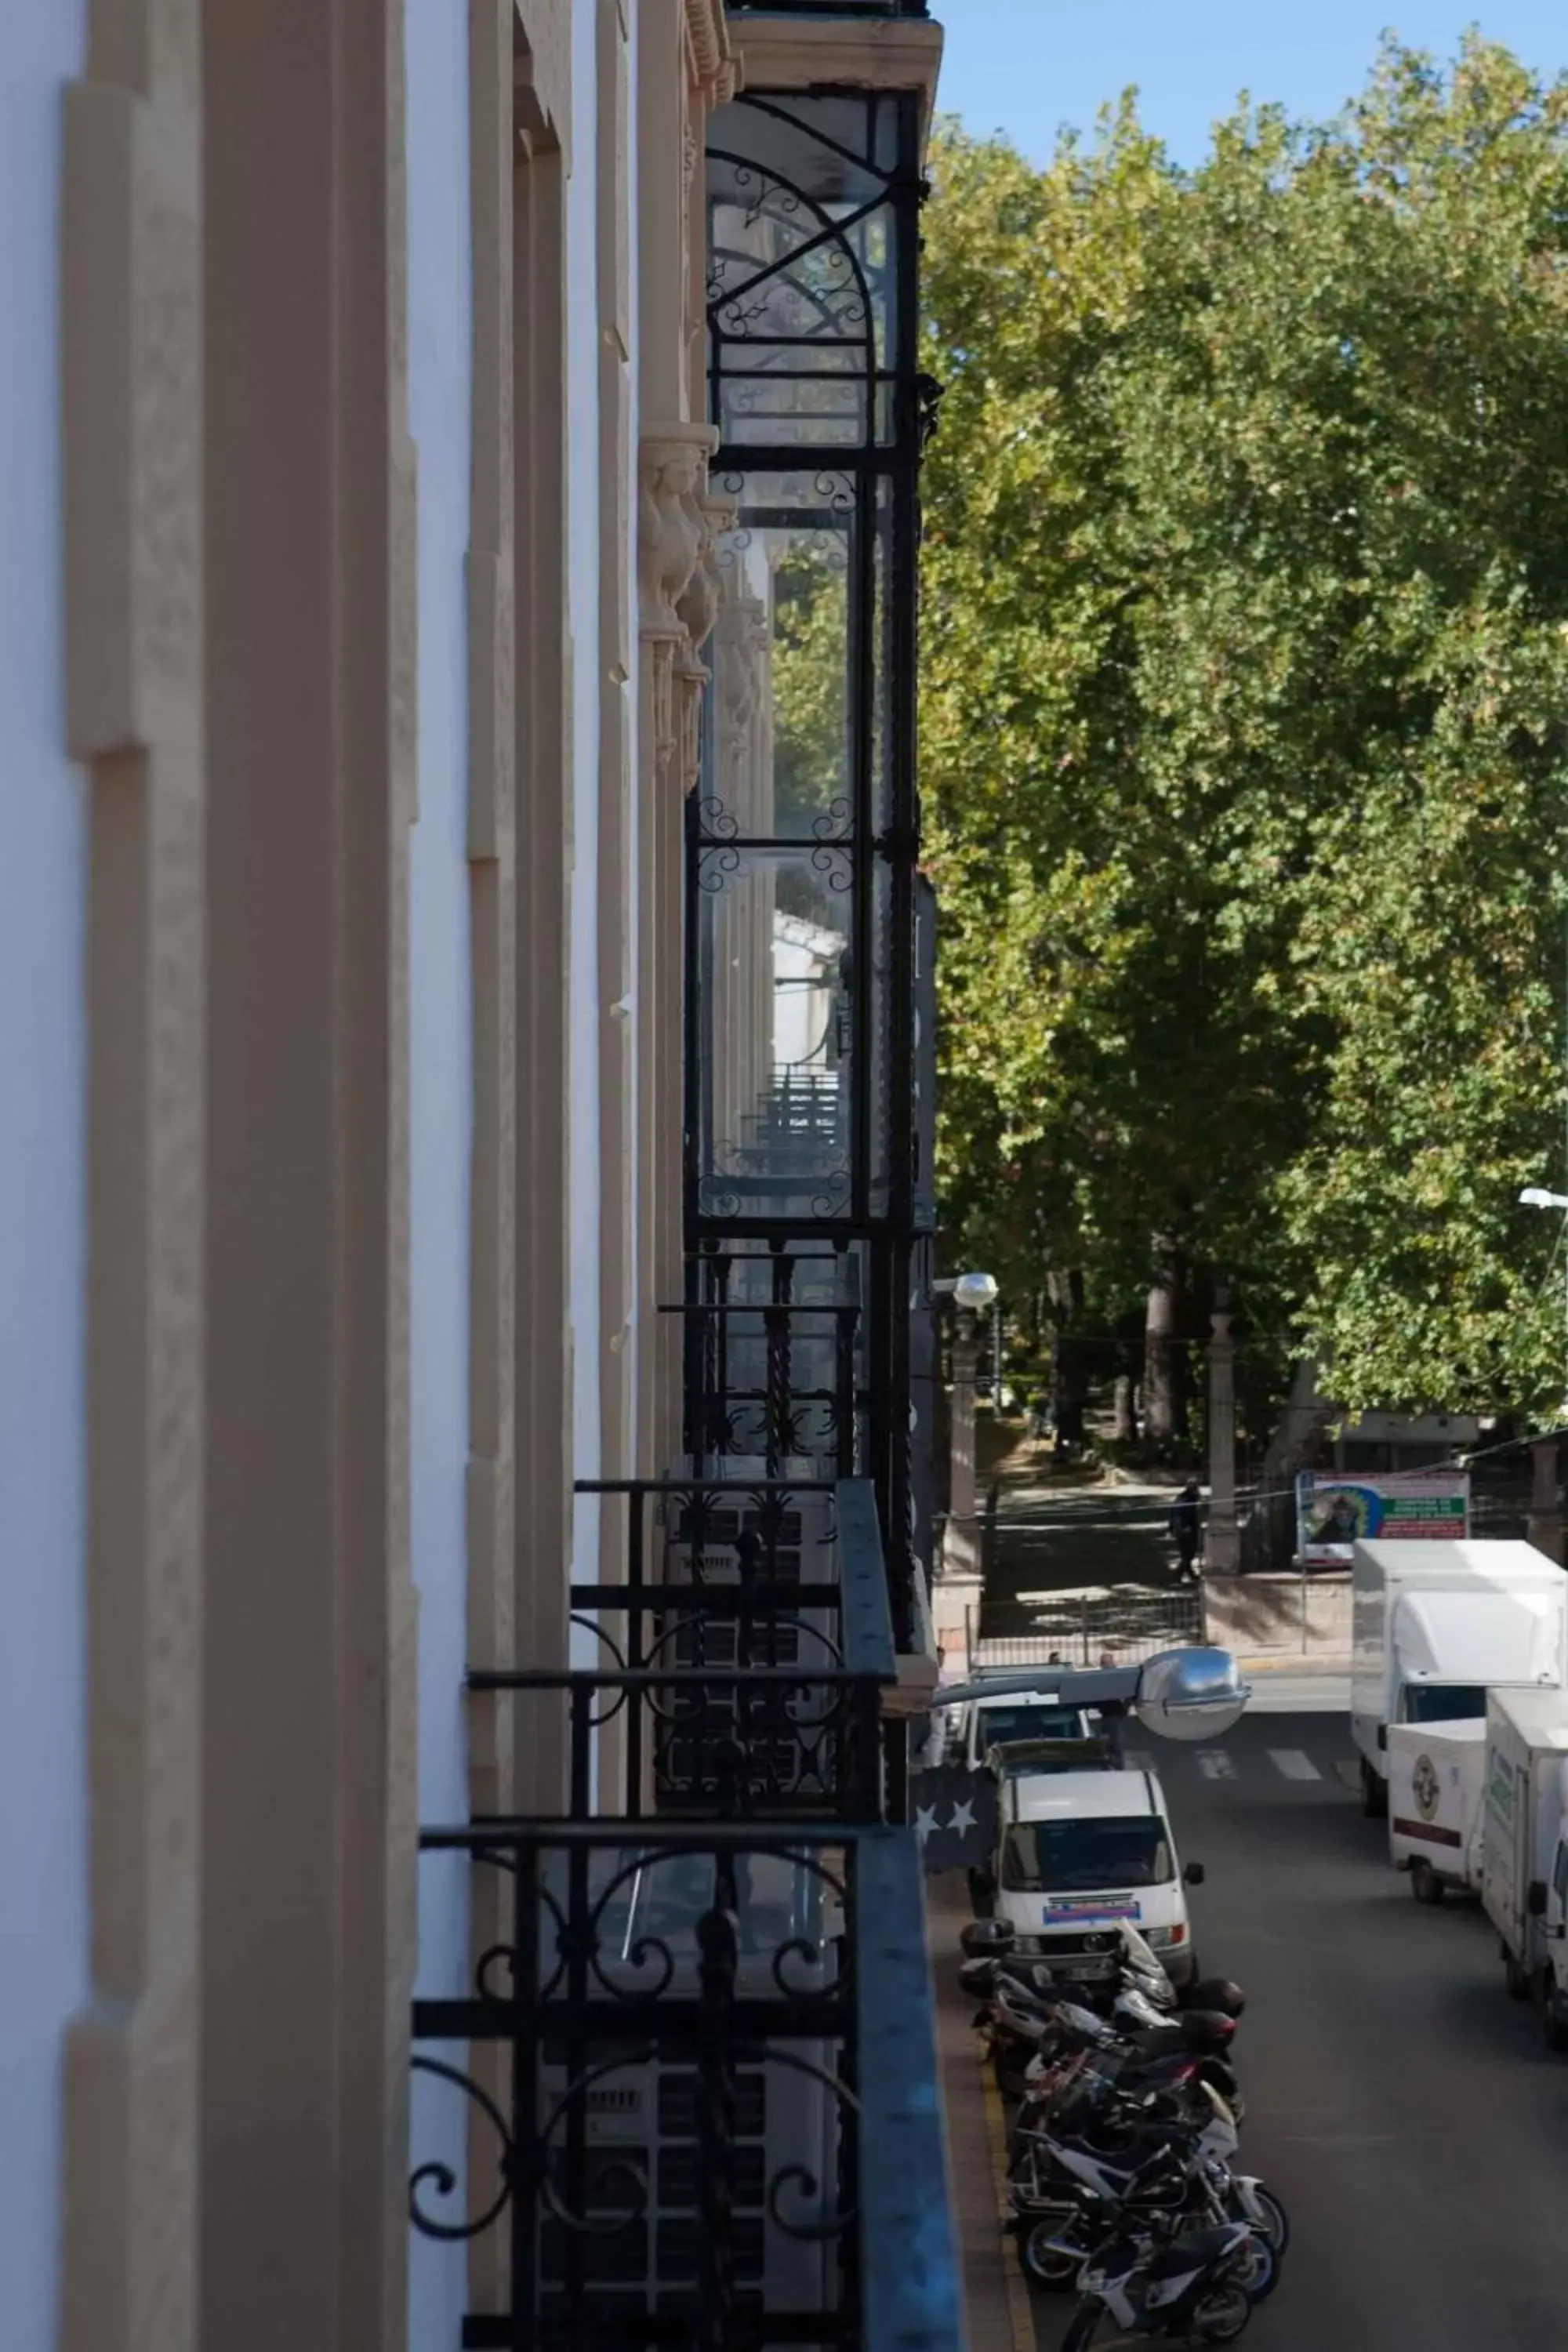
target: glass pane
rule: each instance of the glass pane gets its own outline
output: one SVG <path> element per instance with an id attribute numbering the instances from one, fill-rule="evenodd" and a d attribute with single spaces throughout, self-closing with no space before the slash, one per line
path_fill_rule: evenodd
<path id="1" fill-rule="evenodd" d="M 849 688 L 851 586 L 855 543 L 855 486 L 848 476 L 821 471 L 796 475 L 732 473 L 716 478 L 716 492 L 735 503 L 736 525 L 720 539 L 721 605 L 710 649 L 715 719 L 709 786 L 724 817 L 742 837 L 829 839 L 850 832 L 853 794 L 853 735 Z"/>
<path id="2" fill-rule="evenodd" d="M 699 1211 L 707 1215 L 830 1218 L 847 1213 L 850 1197 L 852 856 L 843 845 L 771 851 L 746 849 L 719 835 L 700 840 L 695 853 L 694 898 L 699 945 L 699 1064 L 702 1109 Z"/>
<path id="3" fill-rule="evenodd" d="M 900 119 L 890 100 L 847 96 L 773 98 L 754 95 L 719 110 L 710 127 L 708 161 L 710 355 L 715 415 L 725 443 L 792 443 L 817 447 L 851 446 L 888 437 L 892 405 L 879 394 L 876 378 L 894 366 L 896 218 L 889 194 L 888 126 Z"/>

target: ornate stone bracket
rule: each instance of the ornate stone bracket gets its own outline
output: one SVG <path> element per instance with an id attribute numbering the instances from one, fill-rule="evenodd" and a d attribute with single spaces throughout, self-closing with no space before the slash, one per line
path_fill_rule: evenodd
<path id="1" fill-rule="evenodd" d="M 708 494 L 707 466 L 718 436 L 711 425 L 688 423 L 650 428 L 643 436 L 639 455 L 638 529 L 639 634 L 651 656 L 655 757 L 661 778 L 677 766 L 683 792 L 695 780 L 701 688 L 709 674 L 699 657 L 718 608 L 718 573 L 713 553 L 715 532 L 726 527 L 731 509 Z"/>

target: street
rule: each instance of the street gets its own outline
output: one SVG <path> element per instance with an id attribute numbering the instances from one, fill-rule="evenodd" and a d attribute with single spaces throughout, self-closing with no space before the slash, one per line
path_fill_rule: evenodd
<path id="1" fill-rule="evenodd" d="M 1247 2340 L 1265 2352 L 1541 2352 L 1565 2334 L 1564 2189 L 1568 2187 L 1568 2069 L 1545 2053 L 1536 2011 L 1506 2000 L 1495 1939 L 1476 1906 L 1418 1906 L 1385 1860 L 1385 1825 L 1363 1819 L 1350 1786 L 1352 1749 L 1343 1711 L 1299 1685 L 1268 1692 L 1268 1703 L 1209 1748 L 1131 1740 L 1129 1761 L 1154 1763 L 1165 1784 L 1184 1859 L 1206 1864 L 1207 1880 L 1192 1903 L 1204 1970 L 1235 1976 L 1249 1997 L 1237 2053 L 1248 2105 L 1241 2158 L 1284 2199 L 1294 2233 L 1279 2293 L 1257 2312 Z M 1071 2300 L 1035 2296 L 1039 2352 L 1056 2352 Z"/>

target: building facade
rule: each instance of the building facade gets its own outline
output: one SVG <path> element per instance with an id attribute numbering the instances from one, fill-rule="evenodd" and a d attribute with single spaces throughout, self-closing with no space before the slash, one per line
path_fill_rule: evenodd
<path id="1" fill-rule="evenodd" d="M 916 213 L 941 36 L 918 5 L 603 0 L 14 0 L 1 38 L 17 313 L 0 375 L 6 501 L 0 1034 L 5 1093 L 0 1548 L 17 1637 L 4 1649 L 3 2276 L 16 2352 L 543 2344 L 565 2338 L 731 2344 L 773 2310 L 792 2341 L 951 2343 L 955 2325 L 915 1854 L 902 1822 L 905 1713 L 931 1684 L 922 1370 L 931 1206 L 931 910 L 919 873 L 912 709 L 918 460 L 932 406 L 915 363 Z M 900 2168 L 861 2161 L 897 2130 Z"/>

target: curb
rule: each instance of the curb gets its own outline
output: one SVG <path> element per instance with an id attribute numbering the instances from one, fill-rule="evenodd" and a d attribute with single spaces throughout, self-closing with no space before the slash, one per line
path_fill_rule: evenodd
<path id="1" fill-rule="evenodd" d="M 1249 1655 L 1233 1653 L 1238 1671 L 1252 1675 L 1288 1673 L 1300 1675 L 1329 1676 L 1349 1676 L 1353 1667 L 1349 1653 L 1314 1652 L 1308 1651 Z"/>
<path id="2" fill-rule="evenodd" d="M 991 2068 L 981 2059 L 983 2097 L 998 2207 L 1003 2272 L 1013 2352 L 1037 2352 L 1032 2304 L 1021 2266 L 1016 2240 L 1007 2229 L 1006 2166 L 1006 2126 L 1000 2096 Z"/>

